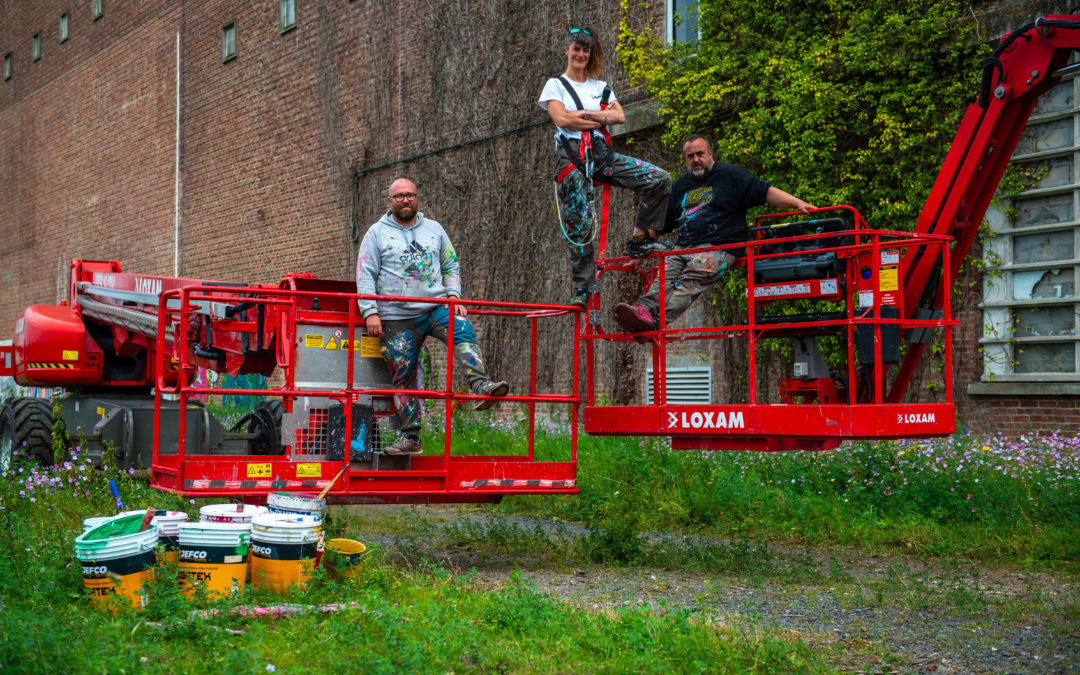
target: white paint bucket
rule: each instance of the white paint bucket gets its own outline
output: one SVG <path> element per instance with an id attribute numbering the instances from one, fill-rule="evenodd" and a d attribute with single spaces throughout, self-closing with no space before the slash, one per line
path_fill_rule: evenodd
<path id="1" fill-rule="evenodd" d="M 326 505 L 325 499 L 318 499 L 318 495 L 282 492 L 268 495 L 267 506 L 270 513 L 278 513 L 314 516 L 321 519 L 325 513 Z"/>
<path id="2" fill-rule="evenodd" d="M 252 523 L 252 549 L 251 568 L 253 585 L 282 590 L 293 584 L 304 586 L 314 568 L 322 535 L 322 525 L 321 516 L 269 513 L 256 516 Z"/>
<path id="3" fill-rule="evenodd" d="M 255 515 L 267 512 L 267 507 L 250 504 L 241 505 L 230 503 L 212 504 L 201 507 L 199 511 L 200 515 L 200 520 L 210 522 L 235 523 L 250 523 Z"/>
<path id="4" fill-rule="evenodd" d="M 99 516 L 97 517 L 89 517 L 84 519 L 82 524 L 84 533 L 108 520 L 116 516 Z"/>
<path id="5" fill-rule="evenodd" d="M 203 586 L 209 596 L 231 595 L 243 589 L 246 581 L 248 553 L 252 527 L 247 523 L 212 522 L 200 521 L 191 523 L 183 522 L 178 525 L 180 579 L 182 592 L 192 596 L 196 587 Z"/>
<path id="6" fill-rule="evenodd" d="M 158 542 L 158 531 L 152 527 L 140 532 L 142 516 L 137 515 L 109 517 L 75 539 L 75 554 L 82 567 L 84 586 L 90 591 L 95 602 L 104 603 L 109 596 L 117 595 L 136 607 L 144 607 L 147 601 L 146 584 L 150 569 L 156 562 L 155 550 Z"/>
<path id="7" fill-rule="evenodd" d="M 177 551 L 179 547 L 178 536 L 178 529 L 180 522 L 187 522 L 188 514 L 180 511 L 170 511 L 158 509 L 152 518 L 151 525 L 157 528 L 160 542 L 164 550 L 160 558 L 166 560 L 177 562 Z M 145 516 L 146 510 L 133 510 L 124 512 L 120 516 L 137 515 Z"/>

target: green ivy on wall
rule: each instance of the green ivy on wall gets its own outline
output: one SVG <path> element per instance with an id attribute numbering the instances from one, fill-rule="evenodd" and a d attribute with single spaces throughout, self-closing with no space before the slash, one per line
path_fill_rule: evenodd
<path id="1" fill-rule="evenodd" d="M 699 0 L 700 42 L 669 47 L 649 31 L 635 31 L 635 18 L 651 6 L 623 0 L 619 55 L 629 74 L 659 100 L 665 124 L 665 142 L 675 149 L 687 134 L 703 133 L 712 139 L 716 159 L 744 166 L 774 185 L 818 205 L 850 204 L 859 209 L 872 228 L 912 230 L 967 104 L 975 99 L 981 59 L 990 49 L 978 39 L 970 2 L 808 0 L 796 3 L 753 0 Z"/>

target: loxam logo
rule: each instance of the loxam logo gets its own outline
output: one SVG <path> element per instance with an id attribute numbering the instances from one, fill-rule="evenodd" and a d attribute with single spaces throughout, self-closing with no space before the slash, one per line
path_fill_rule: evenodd
<path id="1" fill-rule="evenodd" d="M 162 287 L 162 283 L 160 279 L 149 279 L 136 276 L 134 284 L 136 292 L 149 294 L 160 295 Z"/>
<path id="2" fill-rule="evenodd" d="M 251 548 L 254 553 L 264 556 L 271 556 L 273 552 L 272 548 L 253 544 Z"/>
<path id="3" fill-rule="evenodd" d="M 680 412 L 668 412 L 668 429 L 676 428 L 683 429 L 710 429 L 721 428 L 726 429 L 739 428 L 746 428 L 742 411 L 698 411 L 690 412 L 684 411 Z"/>
<path id="4" fill-rule="evenodd" d="M 179 556 L 180 558 L 185 559 L 207 559 L 207 552 L 202 550 L 181 550 Z"/>
<path id="5" fill-rule="evenodd" d="M 906 413 L 908 414 L 897 413 L 897 424 L 908 424 L 931 423 L 936 423 L 935 413 Z"/>
<path id="6" fill-rule="evenodd" d="M 82 574 L 86 576 L 103 575 L 107 574 L 107 566 L 82 566 Z"/>

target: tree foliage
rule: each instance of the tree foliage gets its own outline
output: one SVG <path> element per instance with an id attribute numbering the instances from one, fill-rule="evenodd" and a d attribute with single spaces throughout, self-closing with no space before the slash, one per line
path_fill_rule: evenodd
<path id="1" fill-rule="evenodd" d="M 861 211 L 873 228 L 912 229 L 967 103 L 974 101 L 981 58 L 990 48 L 978 40 L 969 2 L 921 0 L 901 3 L 890 0 L 805 0 L 793 3 L 755 0 L 700 0 L 698 7 L 701 38 L 696 44 L 667 46 L 652 33 L 636 30 L 635 17 L 644 7 L 625 0 L 618 53 L 628 72 L 659 100 L 665 123 L 665 142 L 675 147 L 690 132 L 709 135 L 718 159 L 746 167 L 777 186 L 818 205 L 851 204 Z"/>

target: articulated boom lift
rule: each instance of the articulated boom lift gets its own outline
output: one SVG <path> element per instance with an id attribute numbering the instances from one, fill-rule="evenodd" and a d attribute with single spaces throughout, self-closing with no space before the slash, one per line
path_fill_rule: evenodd
<path id="1" fill-rule="evenodd" d="M 1080 48 L 1080 17 L 1046 17 L 1005 37 L 986 64 L 978 102 L 969 108 L 913 233 L 872 229 L 850 205 L 817 209 L 809 218 L 791 213 L 759 217 L 744 252 L 748 312 L 745 324 L 660 330 L 632 335 L 604 332 L 598 295 L 585 311 L 564 306 L 451 299 L 431 302 L 467 306 L 473 316 L 497 316 L 527 332 L 530 350 L 528 391 L 502 399 L 523 413 L 528 432 L 524 446 L 497 454 L 466 454 L 453 444 L 452 418 L 457 405 L 487 398 L 453 391 L 453 359 L 448 357 L 440 387 L 406 392 L 444 404 L 441 453 L 395 458 L 379 452 L 393 439 L 395 391 L 375 338 L 367 335 L 355 301 L 362 296 L 393 301 L 399 297 L 358 295 L 352 283 L 289 273 L 277 285 L 247 285 L 125 273 L 118 262 L 74 260 L 70 266 L 68 299 L 58 306 L 32 305 L 17 320 L 12 348 L 0 348 L 0 372 L 27 386 L 64 387 L 69 394 L 59 402 L 72 440 L 100 456 L 110 446 L 120 467 L 147 467 L 154 487 L 192 497 L 242 497 L 257 502 L 276 489 L 320 490 L 328 485 L 330 502 L 496 502 L 503 494 L 575 494 L 578 415 L 583 408 L 584 431 L 595 435 L 670 435 L 675 448 L 783 450 L 832 448 L 845 439 L 936 436 L 955 431 L 949 290 L 1038 96 L 1062 78 L 1072 51 Z M 666 377 L 667 347 L 674 341 L 744 339 L 747 369 L 744 403 L 728 404 L 669 404 Z M 652 352 L 654 405 L 600 406 L 593 371 L 596 348 L 634 339 L 648 341 Z M 11 398 L 0 412 L 0 470 L 7 469 L 17 448 L 51 464 L 51 405 L 41 398 Z M 537 387 L 537 347 L 540 331 L 573 323 L 568 392 L 540 392 Z M 936 331 L 944 337 L 944 403 L 901 402 L 919 358 Z M 756 347 L 772 338 L 794 340 L 795 374 L 779 382 L 779 403 L 759 403 Z M 563 407 L 569 412 L 570 446 L 563 455 L 538 457 L 532 439 L 538 412 Z M 200 401 L 207 395 L 263 395 L 267 399 L 227 428 Z M 252 374 L 279 377 L 262 389 L 210 387 L 195 380 L 199 368 L 231 375 Z M 816 341 L 834 335 L 843 347 L 843 366 L 830 372 Z M 600 273 L 636 271 L 626 258 L 600 260 Z M 790 299 L 814 309 L 797 315 L 775 311 Z M 585 353 L 586 398 L 577 395 L 580 354 Z M 599 236 L 599 251 L 606 245 L 606 217 Z"/>
<path id="2" fill-rule="evenodd" d="M 599 406 L 591 395 L 585 409 L 585 430 L 592 434 L 670 435 L 676 448 L 751 449 L 770 450 L 831 448 L 844 439 L 917 437 L 947 434 L 956 430 L 952 386 L 952 327 L 956 325 L 949 308 L 949 292 L 1038 97 L 1074 68 L 1067 63 L 1080 44 L 1080 16 L 1049 16 L 1006 35 L 985 63 L 979 100 L 969 107 L 913 233 L 872 230 L 852 207 L 817 209 L 810 219 L 774 224 L 776 218 L 800 217 L 796 212 L 758 219 L 745 260 L 749 312 L 747 324 L 698 329 L 661 330 L 650 334 L 657 406 Z M 747 340 L 748 367 L 746 403 L 735 405 L 668 405 L 665 379 L 666 347 L 674 341 L 731 338 Z M 756 348 L 762 339 L 794 338 L 796 376 L 780 382 L 780 404 L 758 403 Z M 903 403 L 903 398 L 920 357 L 936 331 L 944 331 L 944 401 L 940 403 Z M 829 373 L 814 339 L 821 334 L 839 335 L 846 350 L 844 371 Z M 770 314 L 767 308 L 778 300 L 805 299 L 819 304 L 821 310 L 800 316 Z M 585 335 L 590 343 L 630 338 L 607 334 L 592 320 Z M 604 271 L 627 270 L 624 258 L 607 261 Z"/>

